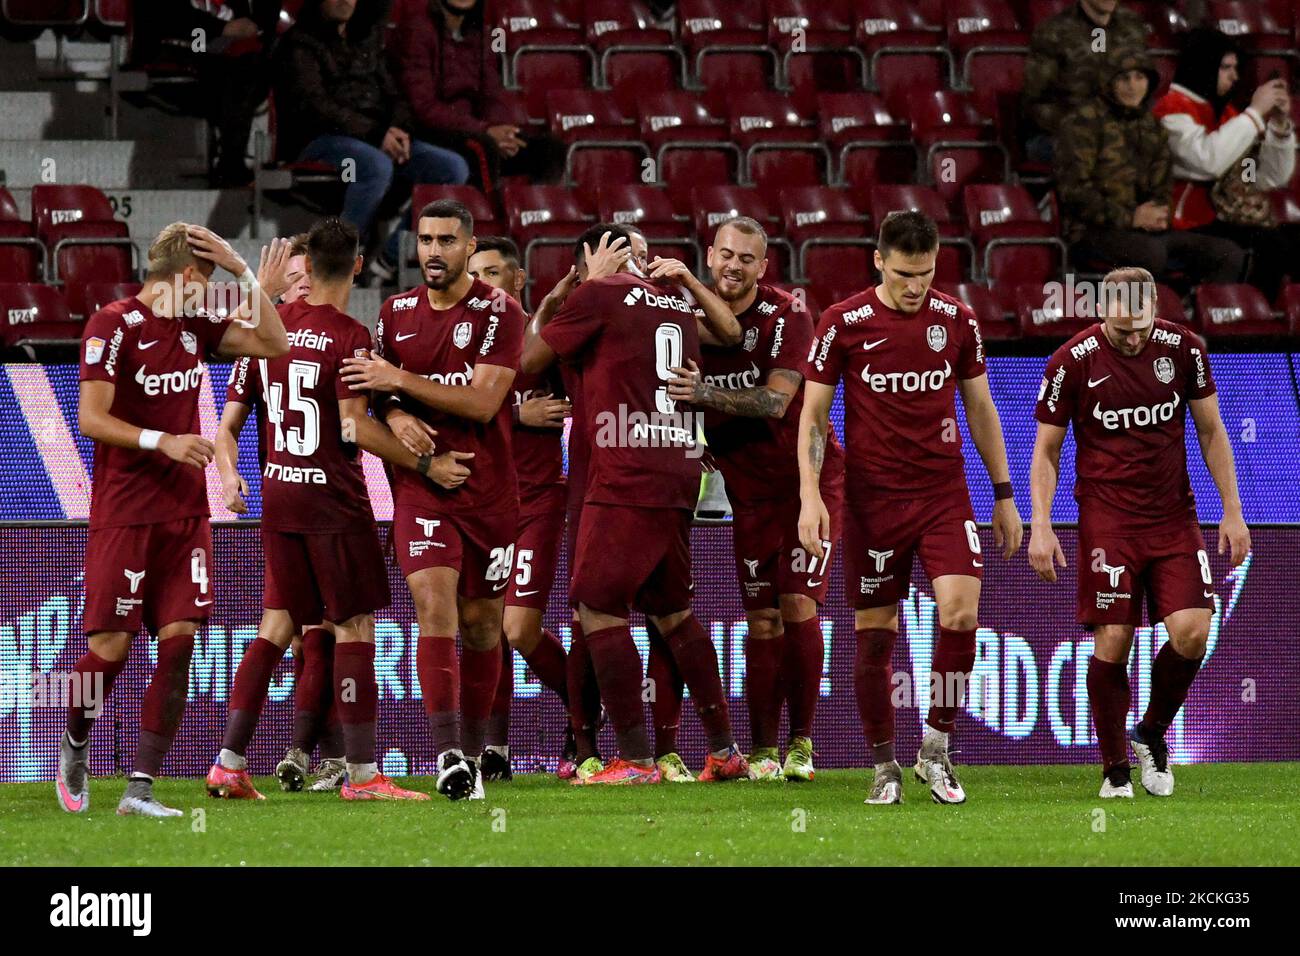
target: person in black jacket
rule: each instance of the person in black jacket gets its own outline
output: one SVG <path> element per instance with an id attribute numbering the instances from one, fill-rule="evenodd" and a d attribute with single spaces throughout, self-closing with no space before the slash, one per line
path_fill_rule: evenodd
<path id="1" fill-rule="evenodd" d="M 284 37 L 277 55 L 276 81 L 277 147 L 280 159 L 318 160 L 338 166 L 346 186 L 341 217 L 366 235 L 395 178 L 407 188 L 414 184 L 462 184 L 469 178 L 469 166 L 461 155 L 410 136 L 411 113 L 386 67 L 382 31 L 389 5 L 374 0 L 359 4 L 357 0 L 315 0 L 304 7 L 295 26 Z M 404 217 L 372 268 L 386 280 L 391 279 L 397 259 Z"/>

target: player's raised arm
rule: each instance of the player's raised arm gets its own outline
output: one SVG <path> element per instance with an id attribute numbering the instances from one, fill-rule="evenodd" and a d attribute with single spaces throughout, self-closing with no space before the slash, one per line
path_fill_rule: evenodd
<path id="1" fill-rule="evenodd" d="M 202 226 L 190 225 L 186 234 L 195 257 L 211 262 L 236 276 L 246 289 L 245 299 L 231 317 L 235 320 L 224 333 L 217 351 L 223 357 L 249 356 L 256 358 L 273 358 L 286 354 L 289 349 L 287 336 L 274 301 L 301 277 L 290 273 L 291 243 L 283 239 L 273 239 L 270 247 L 264 247 L 258 276 L 254 274 L 244 261 L 223 238 Z"/>
<path id="2" fill-rule="evenodd" d="M 991 395 L 986 373 L 973 378 L 959 379 L 959 385 L 971 437 L 984 463 L 994 488 L 995 501 L 992 518 L 995 545 L 1002 549 L 1004 560 L 1017 551 L 1023 539 L 1023 523 L 1012 494 L 1004 436 L 1001 428 L 999 415 Z"/>
<path id="3" fill-rule="evenodd" d="M 698 328 L 702 343 L 721 346 L 732 346 L 740 343 L 742 336 L 740 323 L 728 304 L 706 285 L 680 260 L 656 257 L 650 264 L 649 278 L 656 281 L 667 280 L 682 286 L 693 296 L 701 311 L 697 315 Z"/>
<path id="4" fill-rule="evenodd" d="M 1032 508 L 1031 519 L 1031 533 L 1028 555 L 1031 566 L 1044 580 L 1054 583 L 1057 579 L 1056 566 L 1066 567 L 1067 563 L 1051 522 L 1051 510 L 1058 483 L 1060 453 L 1066 433 L 1066 427 L 1039 422 L 1032 458 L 1030 479 Z"/>
<path id="5" fill-rule="evenodd" d="M 820 493 L 820 480 L 829 430 L 829 413 L 835 391 L 834 386 L 808 381 L 805 385 L 804 400 L 800 417 L 797 449 L 799 469 L 801 507 L 798 527 L 801 544 L 819 559 L 823 557 L 822 541 L 830 536 L 830 517 Z"/>
<path id="6" fill-rule="evenodd" d="M 1223 515 L 1219 525 L 1218 548 L 1220 554 L 1230 551 L 1232 566 L 1239 566 L 1251 549 L 1250 533 L 1244 519 L 1230 441 L 1222 421 L 1216 393 L 1205 397 L 1188 401 L 1204 460 L 1220 494 L 1223 507 Z"/>

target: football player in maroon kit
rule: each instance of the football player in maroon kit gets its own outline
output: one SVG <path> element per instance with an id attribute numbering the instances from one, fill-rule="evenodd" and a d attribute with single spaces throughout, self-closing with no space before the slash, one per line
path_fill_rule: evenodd
<path id="1" fill-rule="evenodd" d="M 222 749 L 205 781 L 211 796 L 261 800 L 249 777 L 245 754 L 266 697 L 272 673 L 292 639 L 304 625 L 328 619 L 334 626 L 333 692 L 345 742 L 346 778 L 339 793 L 344 800 L 428 799 L 426 794 L 402 789 L 378 771 L 374 748 L 378 692 L 374 671 L 374 612 L 390 603 L 387 572 L 357 450 L 368 450 L 399 467 L 427 472 L 432 457 L 417 458 L 368 414 L 367 398 L 356 394 L 339 376 L 343 359 L 369 354 L 370 332 L 345 312 L 353 282 L 362 265 L 356 229 L 335 217 L 318 221 L 309 232 L 307 269 L 313 282 L 306 298 L 280 307 L 290 346 L 289 355 L 272 360 L 240 361 L 233 373 L 227 399 L 248 404 L 251 393 L 260 391 L 264 446 L 262 536 L 266 568 L 263 616 L 257 637 L 249 643 L 234 679 Z M 223 434 L 222 469 L 238 465 L 234 433 Z"/>
<path id="2" fill-rule="evenodd" d="M 566 498 L 561 445 L 563 425 L 571 410 L 555 380 L 553 369 L 541 375 L 518 374 L 513 383 L 513 453 L 519 486 L 520 513 L 514 553 L 515 565 L 505 596 L 503 662 L 479 768 L 486 780 L 511 780 L 508 737 L 510 706 L 514 691 L 512 650 L 518 651 L 544 685 L 556 693 L 567 706 L 565 650 L 558 637 L 543 627 L 543 618 L 554 579 L 560 541 L 563 535 Z M 516 244 L 506 237 L 476 237 L 476 249 L 468 264 L 471 276 L 518 300 L 527 280 Z M 571 778 L 575 769 L 572 731 L 566 721 L 566 743 L 556 771 L 562 779 Z M 556 307 L 556 295 L 547 295 L 538 308 L 544 324 Z"/>
<path id="3" fill-rule="evenodd" d="M 301 634 L 295 634 L 291 643 L 294 683 L 294 713 L 291 745 L 274 771 L 284 791 L 295 792 L 306 788 L 314 793 L 338 790 L 346 778 L 344 738 L 333 701 L 332 672 L 335 643 L 333 626 L 320 620 L 303 628 Z M 251 411 L 261 404 L 259 392 L 246 386 L 250 363 L 241 361 L 232 366 L 225 403 L 215 439 L 215 463 L 222 479 L 223 504 L 235 514 L 247 514 L 248 484 L 237 470 L 238 438 Z M 280 304 L 294 303 L 308 294 L 311 282 L 307 269 L 307 232 L 291 237 L 288 267 L 289 287 L 280 298 Z M 308 782 L 310 755 L 319 742 L 320 758 Z M 266 459 L 263 432 L 259 432 L 259 469 Z"/>
<path id="4" fill-rule="evenodd" d="M 960 301 L 931 289 L 939 243 L 937 225 L 918 211 L 891 213 L 881 224 L 875 260 L 879 284 L 823 311 L 804 369 L 806 384 L 798 447 L 801 482 L 800 539 L 820 559 L 831 518 L 819 492 L 828 439 L 828 416 L 836 384 L 843 379 L 845 391 L 846 495 L 844 546 L 847 594 L 855 609 L 855 692 L 875 772 L 867 804 L 891 804 L 903 801 L 902 774 L 894 753 L 894 711 L 891 660 L 898 629 L 898 601 L 908 596 L 912 564 L 918 556 L 933 588 L 939 616 L 939 635 L 924 686 L 930 689 L 930 707 L 914 770 L 937 803 L 961 803 L 967 798 L 952 767 L 947 745 L 974 661 L 983 558 L 966 481 L 955 407 L 955 393 L 960 390 L 970 433 L 994 486 L 993 540 L 1008 559 L 1022 542 L 1023 526 L 1012 496 L 1003 434 L 986 378 L 982 340 L 975 315 Z"/>
<path id="5" fill-rule="evenodd" d="M 744 338 L 731 348 L 704 346 L 702 368 L 679 369 L 670 383 L 669 397 L 706 409 L 704 421 L 709 450 L 722 472 L 732 509 L 735 557 L 748 628 L 745 644 L 746 690 L 753 744 L 748 760 L 752 780 L 813 780 L 812 723 L 822 675 L 824 645 L 816 611 L 825 598 L 830 560 L 839 532 L 844 479 L 842 450 L 832 434 L 828 438 L 819 489 L 830 518 L 830 533 L 821 542 L 824 558 L 813 557 L 799 542 L 799 478 L 795 450 L 801 404 L 801 368 L 814 331 L 811 315 L 803 302 L 765 282 L 767 237 L 762 225 L 749 217 L 737 217 L 720 224 L 707 254 L 715 289 L 738 318 Z M 779 761 L 778 734 L 783 695 L 790 701 L 790 734 L 785 766 Z"/>
<path id="6" fill-rule="evenodd" d="M 423 208 L 418 219 L 417 249 L 425 286 L 389 298 L 381 308 L 373 357 L 346 359 L 344 377 L 353 388 L 379 392 L 377 409 L 408 447 L 421 447 L 435 429 L 442 453 L 431 459 L 430 481 L 408 470 L 395 471 L 393 532 L 398 562 L 410 587 L 418 618 L 417 672 L 437 758 L 437 791 L 452 799 L 484 797 L 479 759 L 500 673 L 503 603 L 514 567 L 514 541 L 518 526 L 518 493 L 511 447 L 510 391 L 518 367 L 525 317 L 518 303 L 468 274 L 467 263 L 474 250 L 473 217 L 462 203 L 441 199 Z M 458 625 L 464 649 L 458 660 L 455 641 Z"/>
<path id="7" fill-rule="evenodd" d="M 710 755 L 700 779 L 719 780 L 746 777 L 748 767 L 731 734 L 726 700 L 712 643 L 691 610 L 689 533 L 701 470 L 693 414 L 679 411 L 667 392 L 671 369 L 699 356 L 699 341 L 694 311 L 676 285 L 655 284 L 629 261 L 614 275 L 584 282 L 569 295 L 559 313 L 528 342 L 521 370 L 534 374 L 550 366 L 558 356 L 580 366 L 590 456 L 587 491 L 580 521 L 571 599 L 576 603 L 601 697 L 617 735 L 621 757 L 584 781 L 588 784 L 644 784 L 661 780 L 645 726 L 640 661 L 627 623 L 632 605 L 649 615 L 670 648 L 694 700 L 709 739 Z M 599 223 L 578 239 L 574 257 L 580 261 L 605 234 L 627 241 L 626 229 Z"/>
<path id="8" fill-rule="evenodd" d="M 213 457 L 213 443 L 199 434 L 198 398 L 206 356 L 274 358 L 287 352 L 288 341 L 272 299 L 286 288 L 287 246 L 280 242 L 265 250 L 257 277 L 223 239 L 205 228 L 178 222 L 164 228 L 149 249 L 146 281 L 140 294 L 110 304 L 89 318 L 83 335 L 79 415 L 80 432 L 95 442 L 91 519 L 86 551 L 84 626 L 89 650 L 76 664 L 76 678 L 107 693 L 123 667 L 133 638 L 142 624 L 158 638 L 157 663 L 142 702 L 140 738 L 118 813 L 162 817 L 182 815 L 156 800 L 151 789 L 180 721 L 188 691 L 189 666 L 196 629 L 209 615 L 214 599 L 210 575 L 211 536 L 204 470 Z M 92 707 L 70 706 L 67 729 L 61 740 L 56 789 L 60 805 L 68 812 L 84 812 L 88 806 L 88 740 L 101 698 Z M 202 308 L 216 266 L 239 278 L 242 302 L 225 319 Z"/>
<path id="9" fill-rule="evenodd" d="M 1051 508 L 1058 482 L 1060 453 L 1067 429 L 1073 423 L 1076 448 L 1076 496 L 1079 512 L 1077 571 L 1078 621 L 1093 632 L 1094 650 L 1087 671 L 1087 692 L 1102 757 L 1101 798 L 1133 798 L 1125 733 L 1131 700 L 1127 669 L 1129 652 L 1145 595 L 1151 624 L 1163 620 L 1169 637 L 1152 662 L 1149 705 L 1127 738 L 1139 761 L 1141 785 L 1153 796 L 1170 796 L 1175 784 L 1163 735 L 1185 700 L 1204 655 L 1214 607 L 1213 580 L 1186 469 L 1185 412 L 1190 409 L 1204 460 L 1220 494 L 1224 513 L 1218 527 L 1218 549 L 1239 566 L 1250 550 L 1250 534 L 1243 517 L 1230 442 L 1223 423 L 1204 345 L 1192 330 L 1156 317 L 1156 286 L 1152 274 L 1141 268 L 1121 268 L 1106 275 L 1099 290 L 1101 322 L 1081 332 L 1056 351 L 1047 364 L 1036 407 L 1038 430 L 1031 467 L 1032 514 L 1029 561 L 1041 578 L 1053 583 L 1066 561 L 1051 524 Z"/>

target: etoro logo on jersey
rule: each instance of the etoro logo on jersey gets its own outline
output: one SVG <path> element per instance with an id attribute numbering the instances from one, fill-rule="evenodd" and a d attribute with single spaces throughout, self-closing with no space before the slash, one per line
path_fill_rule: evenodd
<path id="1" fill-rule="evenodd" d="M 464 362 L 464 369 L 460 371 L 441 373 L 427 373 L 424 377 L 433 382 L 446 385 L 468 386 L 473 378 L 474 368 L 470 363 Z"/>
<path id="2" fill-rule="evenodd" d="M 147 369 L 142 365 L 136 370 L 135 381 L 143 386 L 145 394 L 150 396 L 177 394 L 198 388 L 202 383 L 203 365 L 198 365 L 186 371 L 176 371 L 158 374 L 147 373 Z"/>
<path id="3" fill-rule="evenodd" d="M 1180 395 L 1176 392 L 1171 401 L 1148 406 L 1103 410 L 1099 402 L 1094 406 L 1093 417 L 1102 423 L 1103 427 L 1111 431 L 1126 430 L 1132 427 L 1145 427 L 1167 423 L 1172 420 L 1181 403 Z"/>
<path id="4" fill-rule="evenodd" d="M 941 390 L 952 375 L 951 363 L 945 359 L 944 368 L 919 372 L 913 371 L 881 373 L 872 373 L 868 363 L 863 369 L 861 377 L 870 389 L 877 393 L 911 393 Z"/>

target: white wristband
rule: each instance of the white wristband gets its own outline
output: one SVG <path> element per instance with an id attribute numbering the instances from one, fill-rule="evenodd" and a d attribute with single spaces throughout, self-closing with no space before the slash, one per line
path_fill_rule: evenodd
<path id="1" fill-rule="evenodd" d="M 250 267 L 247 267 L 237 280 L 242 290 L 246 295 L 251 294 L 252 289 L 258 286 L 258 282 L 256 274 Z"/>
<path id="2" fill-rule="evenodd" d="M 146 450 L 156 450 L 164 433 L 158 430 L 142 430 L 139 436 L 138 444 L 141 449 Z"/>

